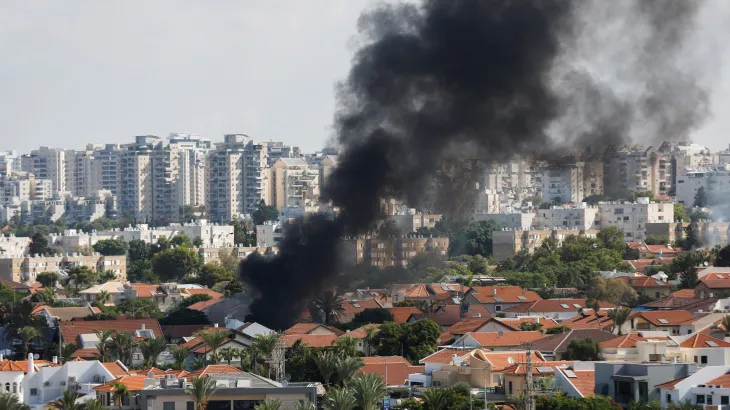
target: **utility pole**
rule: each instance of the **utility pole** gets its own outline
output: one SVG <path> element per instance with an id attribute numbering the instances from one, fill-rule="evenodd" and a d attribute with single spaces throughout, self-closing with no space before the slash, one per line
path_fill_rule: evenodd
<path id="1" fill-rule="evenodd" d="M 535 405 L 533 391 L 534 390 L 532 372 L 532 362 L 531 358 L 532 348 L 532 343 L 526 343 L 526 356 L 527 354 L 525 365 L 525 386 L 526 384 L 524 400 L 525 400 L 524 406 L 525 410 L 535 410 Z"/>

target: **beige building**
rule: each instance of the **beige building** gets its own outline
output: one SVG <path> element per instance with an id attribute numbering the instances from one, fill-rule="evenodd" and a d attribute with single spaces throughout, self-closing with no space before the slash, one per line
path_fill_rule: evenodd
<path id="1" fill-rule="evenodd" d="M 274 247 L 255 247 L 232 247 L 210 248 L 198 248 L 200 258 L 204 264 L 209 263 L 220 264 L 221 260 L 220 256 L 225 254 L 230 255 L 240 260 L 244 259 L 254 253 L 258 253 L 262 255 L 276 255 L 278 252 L 278 248 Z"/>
<path id="2" fill-rule="evenodd" d="M 76 266 L 86 266 L 97 272 L 103 272 L 109 270 L 113 271 L 119 279 L 126 280 L 126 256 L 104 256 L 97 254 L 86 256 L 75 254 L 66 255 L 50 256 L 34 256 L 0 257 L 0 278 L 10 280 L 21 283 L 25 282 L 29 282 L 33 283 L 38 273 L 45 272 L 60 272 Z"/>
<path id="3" fill-rule="evenodd" d="M 531 253 L 536 249 L 540 247 L 545 240 L 549 238 L 556 238 L 560 244 L 567 237 L 571 235 L 593 238 L 597 237 L 599 230 L 594 229 L 590 230 L 584 229 L 553 229 L 541 230 L 537 229 L 525 230 L 511 230 L 507 228 L 502 231 L 497 231 L 493 233 L 493 257 L 498 261 L 504 260 L 523 250 L 526 250 Z"/>
<path id="4" fill-rule="evenodd" d="M 279 158 L 274 164 L 271 170 L 271 186 L 272 204 L 278 209 L 290 207 L 303 207 L 316 205 L 319 197 L 319 168 L 310 166 L 303 158 Z"/>
<path id="5" fill-rule="evenodd" d="M 663 222 L 674 222 L 674 208 L 673 203 L 650 202 L 648 198 L 639 198 L 634 202 L 608 202 L 599 204 L 600 229 L 612 226 L 616 227 L 624 231 L 626 241 L 643 241 L 646 237 L 646 226 L 648 223 Z"/>
<path id="6" fill-rule="evenodd" d="M 404 233 L 410 233 L 415 232 L 420 228 L 434 228 L 441 219 L 442 215 L 418 212 L 414 214 L 398 215 L 391 216 L 391 218 L 399 229 Z"/>
<path id="7" fill-rule="evenodd" d="M 46 147 L 41 147 L 37 150 L 33 150 L 29 155 L 25 155 L 21 157 L 21 166 L 23 171 L 33 173 L 38 179 L 47 179 L 51 181 L 52 189 L 54 192 L 59 191 L 66 191 L 66 151 L 62 149 L 58 149 Z"/>
<path id="8" fill-rule="evenodd" d="M 329 176 L 333 170 L 337 167 L 339 158 L 338 155 L 326 155 L 322 160 L 319 166 L 319 186 L 321 187 L 325 185 Z"/>
<path id="9" fill-rule="evenodd" d="M 650 191 L 655 195 L 667 195 L 673 189 L 673 163 L 671 154 L 661 152 L 654 147 L 644 147 L 640 145 L 625 146 L 613 153 L 604 163 L 604 189 L 607 194 L 616 193 L 624 191 Z"/>
<path id="10" fill-rule="evenodd" d="M 724 246 L 730 242 L 728 232 L 730 229 L 730 222 L 701 221 L 698 225 L 701 239 L 704 244 L 713 245 L 719 244 Z M 668 243 L 672 243 L 678 239 L 686 237 L 690 224 L 689 222 L 656 222 L 646 224 L 646 232 L 647 236 L 651 235 L 653 236 L 664 237 L 668 239 Z"/>
<path id="11" fill-rule="evenodd" d="M 407 235 L 402 237 L 381 239 L 377 238 L 358 238 L 346 237 L 342 242 L 341 248 L 344 256 L 345 263 L 352 265 L 363 264 L 381 267 L 396 266 L 405 266 L 413 257 L 426 252 L 436 252 L 445 257 L 449 247 L 449 239 L 445 237 L 432 238 L 416 235 Z"/>

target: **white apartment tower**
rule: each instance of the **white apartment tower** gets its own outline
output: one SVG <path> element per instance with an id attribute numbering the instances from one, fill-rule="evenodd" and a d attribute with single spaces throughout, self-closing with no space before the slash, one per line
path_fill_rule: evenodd
<path id="1" fill-rule="evenodd" d="M 53 192 L 66 191 L 66 151 L 62 149 L 57 149 L 46 147 L 41 147 L 37 150 L 33 150 L 29 155 L 24 155 L 21 159 L 21 166 L 23 171 L 32 173 L 38 178 L 50 180 Z"/>
<path id="2" fill-rule="evenodd" d="M 279 158 L 271 169 L 271 187 L 272 203 L 277 209 L 313 206 L 317 204 L 319 196 L 319 167 L 311 167 L 303 158 Z"/>
<path id="3" fill-rule="evenodd" d="M 648 198 L 638 198 L 636 202 L 613 202 L 599 203 L 600 229 L 606 228 L 610 226 L 614 226 L 624 231 L 625 241 L 641 241 L 646 240 L 646 223 L 669 222 L 674 222 L 674 210 L 673 203 L 650 202 Z"/>
<path id="4" fill-rule="evenodd" d="M 716 203 L 730 195 L 730 164 L 715 164 L 713 165 L 705 165 L 682 169 L 677 175 L 676 192 L 676 201 L 688 206 L 693 206 L 695 196 L 699 188 L 704 188 L 710 203 Z"/>
<path id="5" fill-rule="evenodd" d="M 585 197 L 584 188 L 584 162 L 575 162 L 566 164 L 552 165 L 544 169 L 543 180 L 544 185 L 542 194 L 544 201 L 551 201 L 558 200 L 565 203 L 576 203 L 581 201 Z"/>
<path id="6" fill-rule="evenodd" d="M 613 153 L 606 161 L 604 167 L 604 188 L 607 194 L 619 193 L 623 191 L 650 191 L 655 195 L 667 195 L 673 187 L 673 168 L 671 154 L 662 153 L 653 147 L 646 148 L 639 145 L 624 147 Z"/>
<path id="7" fill-rule="evenodd" d="M 267 155 L 268 151 L 267 143 L 256 142 L 251 138 L 243 134 L 229 134 L 224 136 L 224 143 L 217 145 L 216 149 L 211 152 L 208 159 L 209 164 L 208 207 L 211 220 L 224 223 L 230 222 L 236 216 L 253 213 L 259 206 L 261 200 L 271 204 L 268 161 Z"/>
<path id="8" fill-rule="evenodd" d="M 121 158 L 122 150 L 118 144 L 107 144 L 94 150 L 91 162 L 91 192 L 102 190 L 110 191 L 113 195 L 119 195 L 121 191 L 120 182 L 121 184 Z"/>

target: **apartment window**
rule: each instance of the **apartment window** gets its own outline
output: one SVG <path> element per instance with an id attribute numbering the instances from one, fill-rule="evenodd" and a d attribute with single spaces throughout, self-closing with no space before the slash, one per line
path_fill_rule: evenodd
<path id="1" fill-rule="evenodd" d="M 713 403 L 713 399 L 712 395 L 707 395 L 706 398 L 706 404 L 708 405 L 712 405 Z"/>
<path id="2" fill-rule="evenodd" d="M 186 410 L 195 410 L 194 407 L 194 402 L 192 401 L 188 401 L 186 404 Z"/>
<path id="3" fill-rule="evenodd" d="M 660 292 L 655 292 L 655 298 L 658 298 L 656 299 L 660 298 Z"/>
<path id="4" fill-rule="evenodd" d="M 708 359 L 707 356 L 701 356 L 701 364 L 706 364 L 708 363 Z"/>
<path id="5" fill-rule="evenodd" d="M 38 395 L 38 391 L 37 388 L 31 388 L 30 391 L 30 395 L 32 396 L 36 396 Z"/>
<path id="6" fill-rule="evenodd" d="M 163 410 L 175 410 L 175 402 L 163 402 Z"/>
<path id="7" fill-rule="evenodd" d="M 721 405 L 730 405 L 730 396 L 721 396 Z"/>

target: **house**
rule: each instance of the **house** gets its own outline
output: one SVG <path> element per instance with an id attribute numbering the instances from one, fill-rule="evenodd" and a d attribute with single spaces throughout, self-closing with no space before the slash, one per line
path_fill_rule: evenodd
<path id="1" fill-rule="evenodd" d="M 407 382 L 409 374 L 424 372 L 426 367 L 422 365 L 413 365 L 407 360 L 400 356 L 382 356 L 380 357 L 362 357 L 364 366 L 357 371 L 361 374 L 377 374 L 385 382 L 386 386 L 404 386 Z"/>
<path id="2" fill-rule="evenodd" d="M 471 349 L 480 348 L 489 349 L 493 351 L 520 350 L 524 350 L 526 343 L 533 342 L 544 337 L 542 333 L 538 331 L 517 331 L 515 332 L 502 332 L 496 333 L 470 332 L 459 338 L 452 343 L 450 347 L 457 349 Z"/>
<path id="3" fill-rule="evenodd" d="M 449 344 L 457 338 L 462 336 L 470 332 L 476 332 L 492 319 L 485 317 L 479 317 L 475 318 L 469 318 L 455 324 L 443 332 L 439 338 L 439 343 L 443 345 Z"/>
<path id="4" fill-rule="evenodd" d="M 730 273 L 710 273 L 698 279 L 699 283 L 695 287 L 695 297 L 700 299 L 711 298 L 724 298 L 730 296 Z"/>
<path id="5" fill-rule="evenodd" d="M 333 334 L 339 336 L 344 334 L 345 332 L 333 327 L 321 324 L 315 323 L 299 323 L 284 331 L 284 335 L 292 335 L 315 334 Z"/>
<path id="6" fill-rule="evenodd" d="M 539 329 L 542 333 L 554 327 L 559 327 L 560 325 L 556 320 L 552 318 L 532 316 L 522 316 L 514 318 L 494 318 L 494 321 L 491 321 L 483 328 L 479 330 L 484 332 L 499 331 L 521 331 L 526 325 L 540 324 Z"/>
<path id="7" fill-rule="evenodd" d="M 680 351 L 678 360 L 689 363 L 695 363 L 698 367 L 726 365 L 730 365 L 730 342 L 710 336 L 700 332 L 689 335 L 671 337 L 679 345 Z"/>
<path id="8" fill-rule="evenodd" d="M 45 318 L 49 327 L 57 327 L 58 323 L 62 321 L 70 321 L 76 318 L 83 318 L 90 315 L 101 314 L 100 310 L 87 304 L 86 306 L 80 307 L 69 307 L 57 308 L 44 305 L 37 306 L 32 313 L 35 316 L 40 316 Z"/>
<path id="9" fill-rule="evenodd" d="M 211 299 L 220 299 L 224 297 L 224 295 L 211 289 L 206 288 L 202 287 L 185 287 L 180 289 L 180 294 L 183 299 L 191 296 L 200 295 L 206 295 L 211 297 Z"/>
<path id="10" fill-rule="evenodd" d="M 596 362 L 594 366 L 595 370 L 595 394 L 607 396 L 620 405 L 625 406 L 631 402 L 647 402 L 661 399 L 658 386 L 677 379 L 689 376 L 696 371 L 694 363 L 646 362 L 639 363 L 623 362 Z"/>
<path id="11" fill-rule="evenodd" d="M 521 363 L 517 363 L 507 368 L 502 371 L 504 389 L 507 395 L 518 395 L 525 390 L 526 384 L 527 366 Z M 531 374 L 534 381 L 537 381 L 542 378 L 553 378 L 559 368 L 564 368 L 575 363 L 574 361 L 543 361 L 531 366 Z"/>
<path id="12" fill-rule="evenodd" d="M 443 332 L 439 339 L 439 344 L 444 345 L 449 344 L 458 338 L 470 332 L 486 333 L 513 332 L 521 331 L 522 324 L 538 324 L 542 325 L 539 330 L 543 332 L 551 328 L 560 326 L 554 319 L 537 317 L 523 317 L 510 319 L 506 318 L 491 318 L 479 317 L 477 318 L 469 318 L 454 325 Z"/>
<path id="13" fill-rule="evenodd" d="M 392 302 L 413 301 L 425 301 L 425 302 L 442 300 L 448 304 L 460 304 L 464 296 L 470 289 L 469 287 L 458 283 L 433 283 L 429 284 L 419 284 L 403 286 L 395 286 L 392 293 Z"/>
<path id="14" fill-rule="evenodd" d="M 632 266 L 633 270 L 638 273 L 645 274 L 648 267 L 657 264 L 657 259 L 637 259 L 635 260 L 624 260 L 623 262 L 627 263 Z"/>
<path id="15" fill-rule="evenodd" d="M 144 381 L 144 386 L 139 392 L 139 408 L 148 410 L 186 409 L 191 402 L 190 395 L 186 392 L 186 388 L 194 377 L 209 377 L 216 381 L 218 388 L 208 403 L 208 409 L 252 409 L 259 403 L 268 398 L 275 398 L 282 401 L 281 410 L 293 410 L 299 402 L 311 402 L 316 408 L 318 387 L 318 383 L 289 383 L 283 384 L 256 374 L 245 372 L 230 366 L 222 365 L 211 365 L 194 372 L 181 374 L 179 378 L 172 374 L 165 378 L 147 377 Z"/>
<path id="16" fill-rule="evenodd" d="M 504 310 L 506 318 L 514 318 L 528 316 L 550 317 L 559 321 L 574 317 L 581 309 L 587 308 L 586 299 L 542 299 L 529 303 L 520 304 Z M 599 310 L 611 310 L 616 307 L 608 302 L 599 301 Z"/>
<path id="17" fill-rule="evenodd" d="M 640 242 L 630 242 L 628 244 L 630 248 L 638 252 L 639 258 L 643 259 L 647 259 L 669 257 L 674 257 L 679 251 L 679 250 L 668 245 L 648 245 L 644 243 Z"/>
<path id="18" fill-rule="evenodd" d="M 420 313 L 412 314 L 407 322 L 413 322 L 428 319 L 433 321 L 440 326 L 443 331 L 457 323 L 469 317 L 490 317 L 489 311 L 483 305 L 477 304 L 463 304 L 453 305 L 441 304 L 432 312 Z"/>
<path id="19" fill-rule="evenodd" d="M 693 374 L 687 377 L 681 377 L 663 384 L 656 386 L 660 391 L 661 408 L 668 408 L 670 404 L 674 404 L 683 403 L 687 401 L 693 405 L 706 406 L 716 406 L 723 409 L 730 404 L 730 366 L 724 365 L 708 366 L 698 370 Z"/>
<path id="20" fill-rule="evenodd" d="M 403 324 L 408 322 L 412 315 L 418 315 L 423 313 L 421 310 L 415 307 L 393 307 L 389 308 L 385 308 L 393 315 L 395 323 Z"/>
<path id="21" fill-rule="evenodd" d="M 618 277 L 616 279 L 628 284 L 632 288 L 636 291 L 638 295 L 649 297 L 656 299 L 669 295 L 671 292 L 671 285 L 667 282 L 647 276 L 641 275 L 640 276 L 626 277 Z"/>
<path id="22" fill-rule="evenodd" d="M 578 398 L 593 397 L 595 394 L 594 390 L 595 386 L 595 371 L 594 362 L 584 362 L 578 361 L 566 367 L 555 367 L 554 377 L 556 389 L 563 392 L 567 397 Z"/>
<path id="23" fill-rule="evenodd" d="M 533 302 L 542 299 L 536 292 L 525 290 L 517 286 L 487 286 L 483 287 L 473 287 L 466 293 L 465 302 L 480 304 L 484 305 L 492 315 L 501 312 L 517 305 Z"/>
<path id="24" fill-rule="evenodd" d="M 8 360 L 0 356 L 0 391 L 15 394 L 22 402 L 23 394 L 23 380 L 30 370 L 29 366 L 33 367 L 31 372 L 38 372 L 40 368 L 48 366 L 58 366 L 58 363 L 39 360 L 33 360 L 30 354 L 29 360 L 17 361 Z"/>
<path id="25" fill-rule="evenodd" d="M 223 348 L 232 348 L 240 351 L 252 345 L 254 340 L 257 335 L 263 335 L 272 333 L 274 331 L 254 322 L 249 322 L 235 329 L 219 327 L 218 324 L 208 327 L 202 329 L 201 332 L 210 332 L 224 330 L 227 332 L 227 336 L 223 343 L 220 345 L 219 350 Z M 181 345 L 191 350 L 186 363 L 188 363 L 196 358 L 204 357 L 210 360 L 213 352 L 204 342 L 202 338 L 195 336 Z M 234 358 L 232 362 L 239 362 L 241 358 Z"/>
<path id="26" fill-rule="evenodd" d="M 4 285 L 8 287 L 17 293 L 28 294 L 32 293 L 31 290 L 31 286 L 3 278 L 0 278 L 0 285 Z"/>
<path id="27" fill-rule="evenodd" d="M 632 329 L 637 330 L 662 330 L 667 331 L 672 335 L 691 334 L 710 326 L 716 321 L 721 319 L 724 314 L 714 313 L 697 313 L 693 314 L 684 310 L 663 310 L 659 311 L 634 311 L 629 317 L 629 321 Z"/>
<path id="28" fill-rule="evenodd" d="M 381 324 L 368 324 L 354 330 L 347 332 L 339 337 L 351 337 L 357 340 L 356 348 L 358 351 L 363 353 L 368 357 L 372 351 L 374 347 L 369 339 L 368 334 L 370 331 L 374 336 L 378 331 Z"/>
<path id="29" fill-rule="evenodd" d="M 541 353 L 546 360 L 562 360 L 562 356 L 566 352 L 568 347 L 573 340 L 586 339 L 591 339 L 599 343 L 603 341 L 609 340 L 615 337 L 612 333 L 603 330 L 593 329 L 572 329 L 566 332 L 547 336 L 533 342 L 533 348 Z"/>
<path id="30" fill-rule="evenodd" d="M 342 305 L 343 311 L 337 318 L 338 321 L 342 323 L 348 323 L 352 321 L 357 314 L 362 312 L 367 309 L 373 309 L 382 308 L 383 306 L 377 299 L 373 298 L 369 299 L 366 299 L 354 301 L 345 301 Z"/>
<path id="31" fill-rule="evenodd" d="M 209 326 L 207 325 L 160 325 L 164 336 L 170 344 L 180 344 L 185 342 L 184 338 L 190 337 L 199 331 Z"/>
<path id="32" fill-rule="evenodd" d="M 560 323 L 560 326 L 564 326 L 573 329 L 587 329 L 612 330 L 614 326 L 614 322 L 609 316 L 607 312 L 600 311 L 596 313 L 591 309 L 584 309 L 572 318 L 565 320 Z M 627 323 L 622 330 L 631 330 L 631 325 Z"/>
<path id="33" fill-rule="evenodd" d="M 95 333 L 96 330 L 107 330 L 124 331 L 132 333 L 135 338 L 144 339 L 163 336 L 161 328 L 156 319 L 132 319 L 123 317 L 119 317 L 114 320 L 78 320 L 66 322 L 60 322 L 59 327 L 64 343 L 77 345 L 80 349 L 73 353 L 72 358 L 94 359 L 98 359 L 99 352 L 97 346 L 100 342 Z M 132 355 L 132 364 L 137 365 L 143 363 L 143 358 L 140 352 L 135 350 Z"/>
<path id="34" fill-rule="evenodd" d="M 665 331 L 642 331 L 638 332 L 633 332 L 600 342 L 599 345 L 600 354 L 604 360 L 613 361 L 666 361 L 680 356 L 679 349 L 679 344 L 671 338 L 669 332 Z"/>
<path id="35" fill-rule="evenodd" d="M 672 296 L 678 298 L 688 299 L 692 299 L 695 298 L 695 294 L 694 289 L 680 289 L 680 290 L 673 292 L 672 291 Z M 727 272 L 730 273 L 730 271 Z"/>
<path id="36" fill-rule="evenodd" d="M 210 299 L 212 300 L 198 302 L 188 306 L 188 309 L 200 311 L 205 314 L 208 319 L 211 323 L 225 323 L 227 319 L 232 317 L 236 318 L 245 318 L 248 311 L 248 306 L 240 300 L 236 298 L 226 298 L 224 299 Z"/>
<path id="37" fill-rule="evenodd" d="M 314 348 L 321 348 L 334 346 L 335 343 L 339 336 L 333 333 L 331 334 L 302 334 L 284 335 L 279 339 L 285 344 L 286 348 L 290 348 L 299 341 L 304 345 Z"/>
<path id="38" fill-rule="evenodd" d="M 95 285 L 78 292 L 79 296 L 85 301 L 89 303 L 96 302 L 102 294 L 108 295 L 107 305 L 117 305 L 126 298 L 125 294 L 124 283 L 123 281 L 115 280 L 113 281 L 108 281 L 104 283 Z"/>
<path id="39" fill-rule="evenodd" d="M 728 300 L 720 300 L 712 298 L 704 299 L 700 299 L 694 298 L 694 291 L 690 289 L 692 295 L 690 298 L 678 297 L 676 292 L 660 299 L 643 304 L 641 307 L 646 310 L 684 310 L 691 313 L 700 312 L 705 312 L 717 310 L 730 310 L 730 303 L 724 303 Z M 728 305 L 728 309 L 724 308 Z"/>

